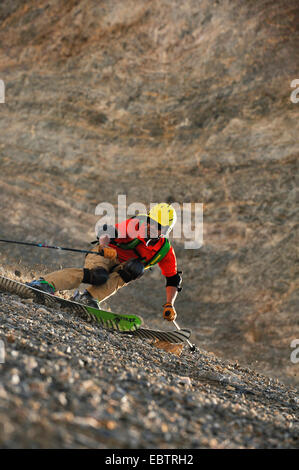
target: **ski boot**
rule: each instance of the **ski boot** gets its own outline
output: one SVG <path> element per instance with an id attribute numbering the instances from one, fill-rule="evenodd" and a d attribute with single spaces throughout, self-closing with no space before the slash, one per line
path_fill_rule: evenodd
<path id="1" fill-rule="evenodd" d="M 47 282 L 44 278 L 40 277 L 38 280 L 34 280 L 30 282 L 26 282 L 26 285 L 44 292 L 54 295 L 55 291 L 55 289 L 53 285 Z"/>
<path id="2" fill-rule="evenodd" d="M 75 294 L 69 299 L 72 301 L 98 309 L 98 304 L 96 300 L 92 297 L 90 293 L 86 290 L 82 293 L 81 294 L 79 290 L 77 290 L 73 293 Z"/>

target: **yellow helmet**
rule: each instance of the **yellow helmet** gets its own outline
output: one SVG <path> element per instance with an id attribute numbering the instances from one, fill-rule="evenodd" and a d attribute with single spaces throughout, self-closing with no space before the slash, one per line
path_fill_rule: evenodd
<path id="1" fill-rule="evenodd" d="M 176 210 L 170 204 L 164 203 L 159 203 L 154 206 L 148 213 L 148 217 L 158 223 L 161 227 L 162 232 L 164 236 L 168 236 L 168 235 L 173 228 L 177 220 Z"/>

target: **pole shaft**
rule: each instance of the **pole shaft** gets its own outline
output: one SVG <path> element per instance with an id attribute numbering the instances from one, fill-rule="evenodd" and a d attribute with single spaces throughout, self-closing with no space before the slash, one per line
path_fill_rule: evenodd
<path id="1" fill-rule="evenodd" d="M 0 239 L 0 242 L 19 244 L 29 246 L 33 246 L 43 248 L 55 249 L 59 250 L 77 252 L 81 253 L 94 254 L 101 254 L 100 252 L 96 252 L 87 250 L 76 249 L 64 247 L 51 246 L 40 243 L 36 243 L 24 242 L 9 240 L 4 239 Z"/>
<path id="2" fill-rule="evenodd" d="M 173 322 L 175 326 L 178 330 L 182 330 L 181 329 L 175 320 L 173 320 Z M 190 347 L 191 348 L 193 348 L 193 346 L 191 342 L 187 339 L 186 340 L 186 341 Z"/>

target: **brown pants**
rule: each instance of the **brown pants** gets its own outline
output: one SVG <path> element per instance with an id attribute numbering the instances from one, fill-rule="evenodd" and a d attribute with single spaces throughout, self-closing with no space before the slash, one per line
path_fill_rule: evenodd
<path id="1" fill-rule="evenodd" d="M 120 265 L 110 274 L 106 283 L 99 286 L 91 285 L 87 289 L 94 299 L 101 301 L 109 297 L 126 284 L 123 279 L 119 276 L 118 271 L 122 265 L 116 260 L 111 260 L 100 255 L 88 254 L 85 259 L 84 268 L 91 269 L 97 267 L 103 267 L 109 272 L 110 269 L 117 264 Z M 57 291 L 62 290 L 67 290 L 77 288 L 82 282 L 84 272 L 82 268 L 68 268 L 56 271 L 44 276 L 45 280 L 53 285 Z M 98 251 L 98 247 L 97 247 L 91 251 Z"/>

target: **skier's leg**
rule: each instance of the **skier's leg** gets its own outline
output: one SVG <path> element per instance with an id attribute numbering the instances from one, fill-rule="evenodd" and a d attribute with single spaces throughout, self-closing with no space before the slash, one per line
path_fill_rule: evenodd
<path id="1" fill-rule="evenodd" d="M 83 277 L 83 268 L 64 268 L 66 269 L 59 270 L 48 274 L 44 276 L 45 281 L 46 281 L 55 287 L 55 291 L 66 290 L 72 289 L 78 287 L 82 281 Z"/>
<path id="2" fill-rule="evenodd" d="M 105 283 L 99 286 L 93 286 L 95 285 L 90 286 L 86 289 L 92 297 L 98 300 L 99 301 L 101 301 L 107 298 L 116 293 L 119 289 L 125 285 L 126 285 L 126 283 L 120 276 L 117 272 L 112 272 Z"/>
<path id="3" fill-rule="evenodd" d="M 50 273 L 44 276 L 44 279 L 49 283 L 55 287 L 55 291 L 64 290 L 68 290 L 76 288 L 83 282 L 89 283 L 92 282 L 100 283 L 106 281 L 110 267 L 111 260 L 107 259 L 100 255 L 88 254 L 85 259 L 84 268 L 67 268 Z M 98 248 L 95 248 L 91 251 L 98 251 Z M 101 272 L 101 267 L 104 270 Z"/>
<path id="4" fill-rule="evenodd" d="M 112 261 L 112 260 L 101 255 L 95 254 L 96 255 L 90 254 L 89 254 L 85 257 L 84 268 L 89 269 L 100 267 L 101 267 L 105 268 L 108 273 L 110 269 L 115 263 L 116 265 L 117 261 Z M 98 251 L 98 248 L 96 248 L 91 251 Z"/>
<path id="5" fill-rule="evenodd" d="M 101 301 L 109 297 L 117 292 L 117 291 L 128 283 L 142 276 L 144 271 L 144 267 L 140 261 L 136 259 L 114 266 L 113 272 L 112 272 L 105 283 L 99 286 L 92 285 L 86 289 L 90 295 L 99 301 Z"/>

